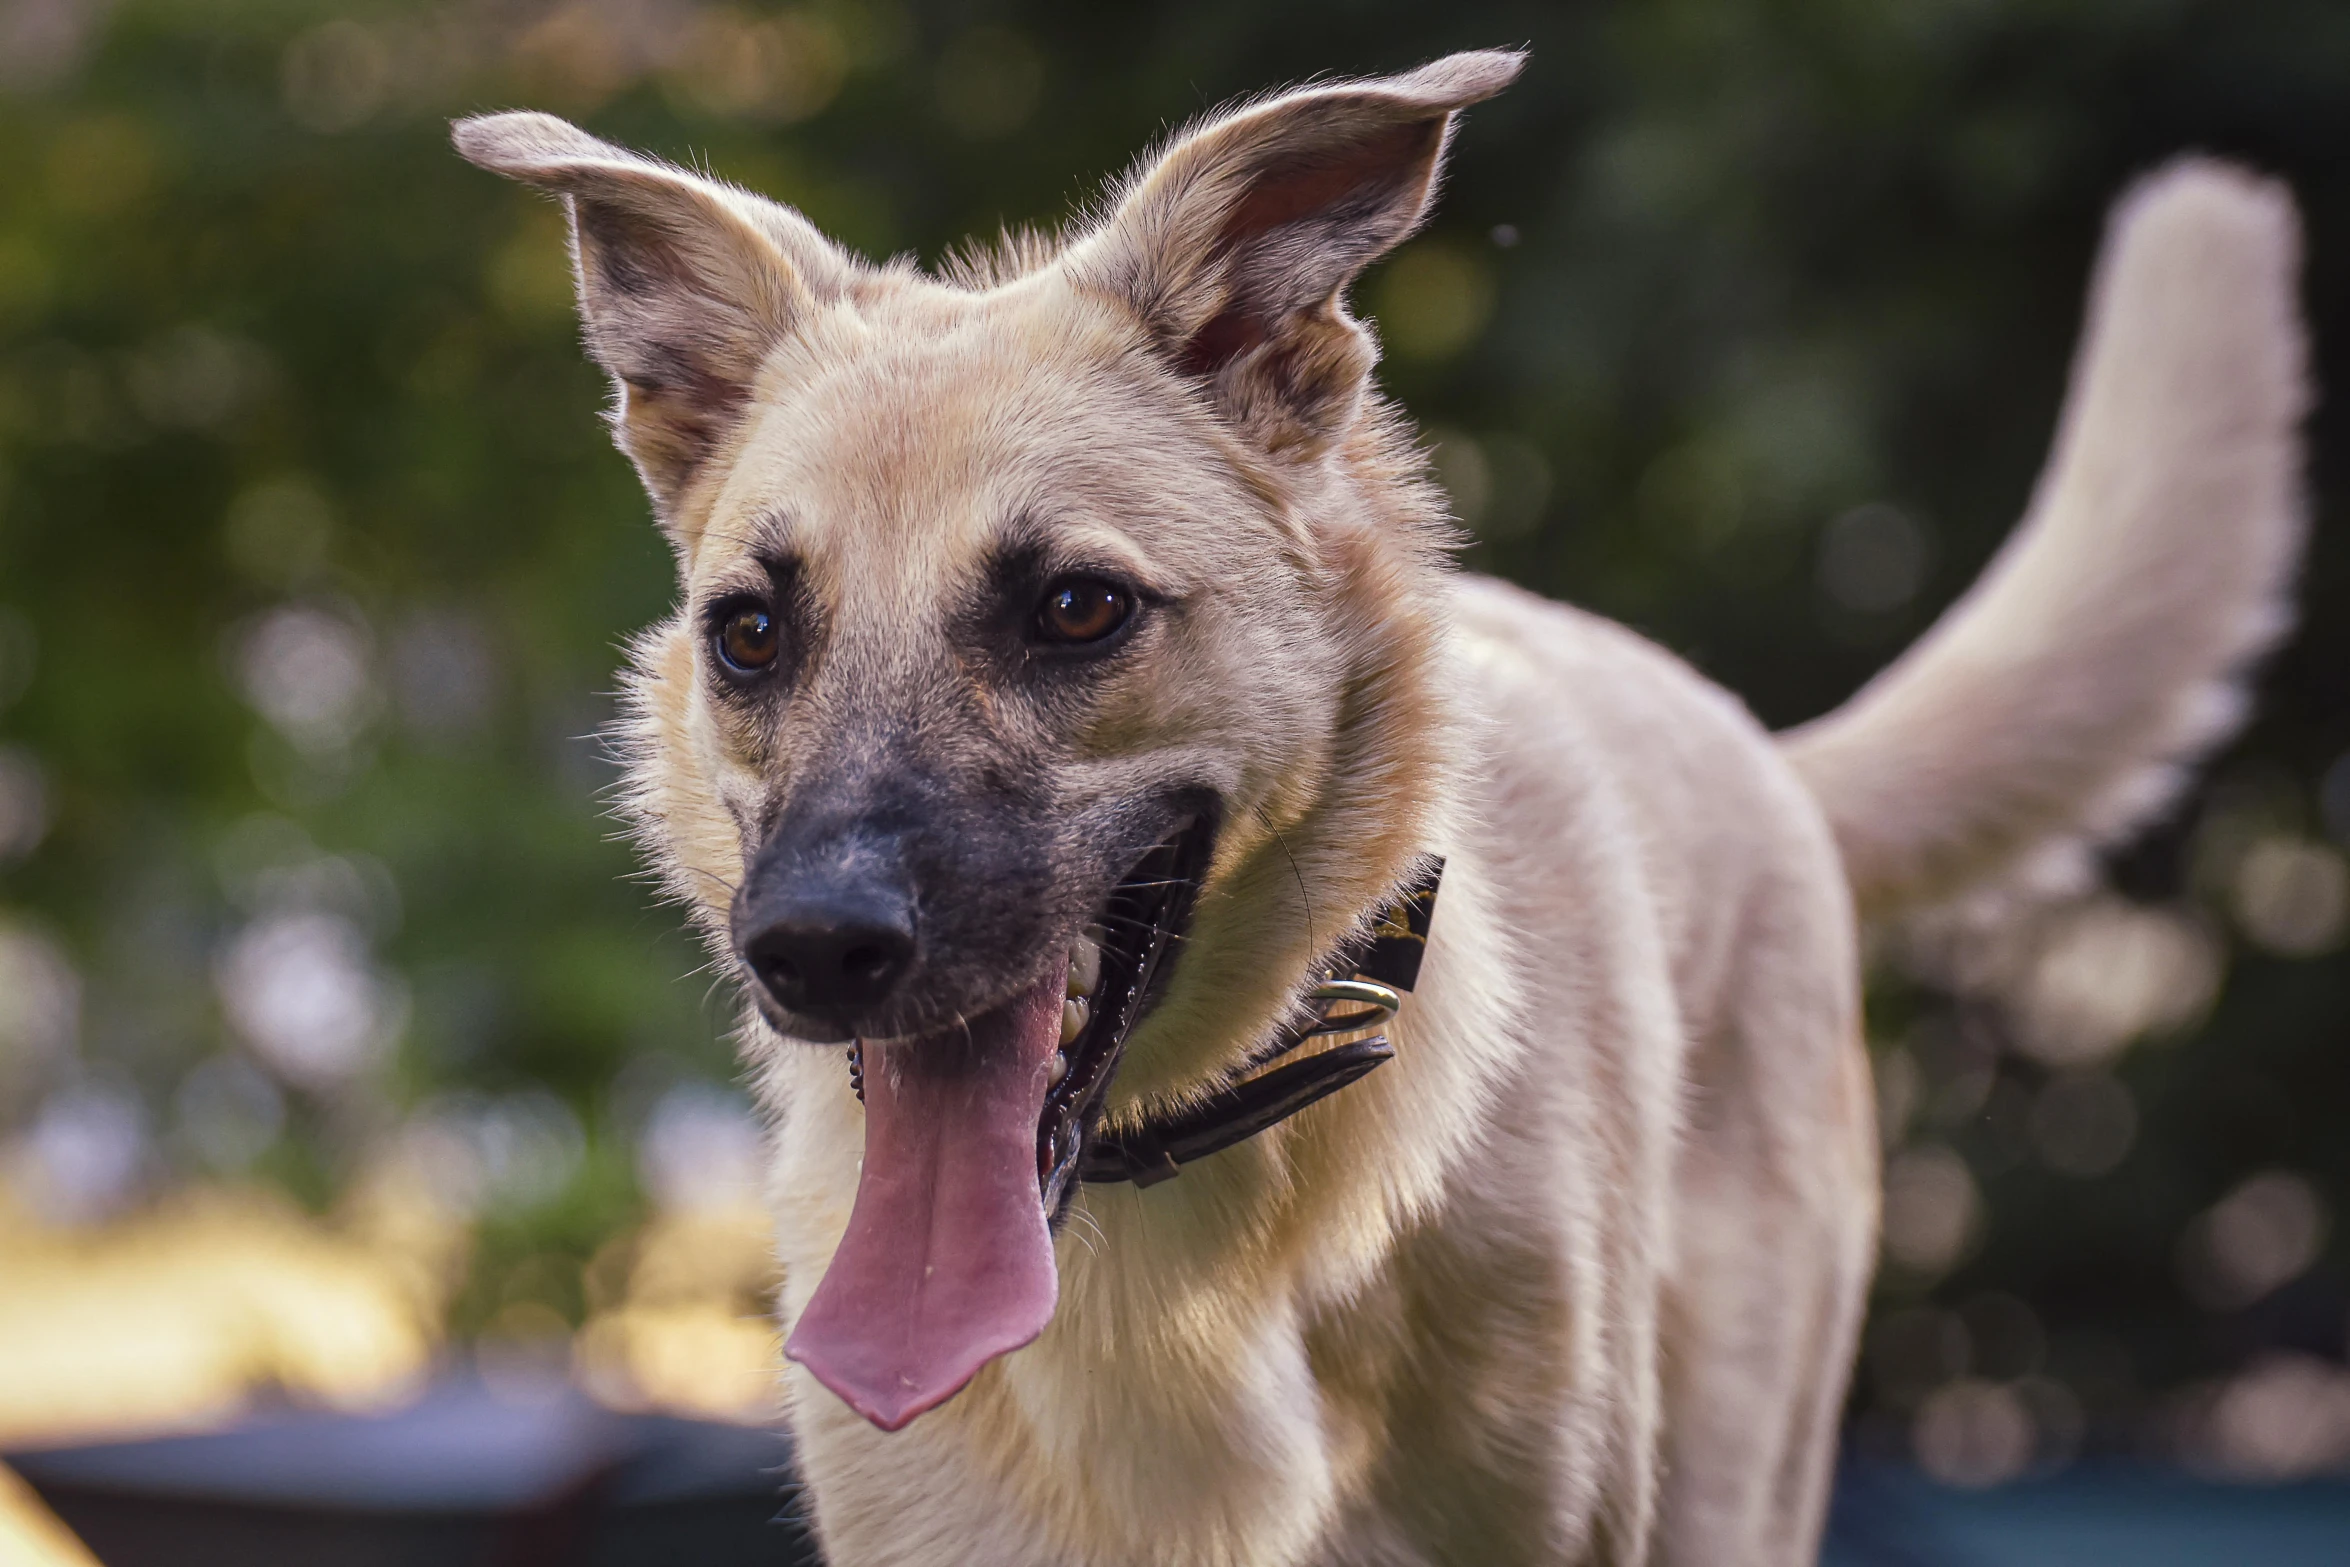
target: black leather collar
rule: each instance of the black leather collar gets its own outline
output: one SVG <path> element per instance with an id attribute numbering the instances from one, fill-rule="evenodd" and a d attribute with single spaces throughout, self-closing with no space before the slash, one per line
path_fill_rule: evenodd
<path id="1" fill-rule="evenodd" d="M 1436 858 L 1383 912 L 1377 925 L 1344 943 L 1322 966 L 1323 982 L 1308 994 L 1305 1015 L 1290 1024 L 1244 1068 L 1241 1079 L 1181 1111 L 1116 1132 L 1089 1127 L 1075 1173 L 1080 1181 L 1099 1184 L 1126 1182 L 1147 1186 L 1175 1177 L 1181 1167 L 1244 1141 L 1354 1082 L 1393 1057 L 1395 1051 L 1383 1033 L 1356 1039 L 1276 1067 L 1271 1064 L 1315 1038 L 1354 1033 L 1383 1024 L 1399 997 L 1415 988 L 1445 862 Z"/>

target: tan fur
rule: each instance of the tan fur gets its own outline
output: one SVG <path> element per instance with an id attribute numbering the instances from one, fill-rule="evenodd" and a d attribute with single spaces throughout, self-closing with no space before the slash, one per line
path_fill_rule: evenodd
<path id="1" fill-rule="evenodd" d="M 655 861 L 726 957 L 727 902 L 776 798 L 875 702 L 1047 769 L 1070 801 L 1103 799 L 1179 768 L 1214 779 L 1228 818 L 1171 990 L 1135 1033 L 1112 1113 L 1203 1093 L 1275 1027 L 1318 957 L 1432 852 L 1448 864 L 1422 984 L 1394 1024 L 1395 1062 L 1306 1114 L 1152 1188 L 1087 1187 L 1057 1244 L 1062 1299 L 1046 1335 L 895 1436 L 878 1433 L 795 1368 L 788 1380 L 799 1459 L 830 1561 L 864 1564 L 1787 1563 L 1811 1560 L 1874 1237 L 1875 1155 L 1845 854 L 1875 905 L 1953 886 L 2075 823 L 2118 832 L 2130 812 L 2086 803 L 2122 774 L 2210 737 L 2152 720 L 2096 730 L 2072 707 L 2024 710 L 2008 746 L 1965 767 L 1936 761 L 1943 697 L 1909 697 L 1902 724 L 1833 720 L 1786 755 L 1731 698 L 1623 629 L 1444 567 L 1442 512 L 1405 427 L 1368 386 L 1375 345 L 1344 307 L 1346 283 L 1422 218 L 1454 111 L 1504 86 L 1517 58 L 1471 54 L 1392 81 L 1330 84 L 1242 107 L 1180 137 L 1063 246 L 1024 242 L 942 279 L 856 265 L 758 198 L 616 151 L 542 116 L 498 116 L 459 127 L 465 155 L 573 203 L 590 345 L 620 383 L 620 425 L 675 542 L 690 605 L 738 578 L 752 549 L 787 534 L 829 629 L 787 716 L 755 725 L 713 699 L 689 611 L 641 640 L 634 679 L 635 810 Z M 2291 484 L 2291 392 L 2212 416 L 2194 367 L 2294 364 L 2285 262 L 2252 238 L 2240 310 L 2195 287 L 2164 296 L 2152 406 L 2105 407 L 2102 371 L 2084 370 L 2061 454 L 2092 446 L 2126 468 L 2148 418 L 2164 473 L 2185 484 L 2206 537 L 2262 526 Z M 1161 585 L 1176 604 L 1075 709 L 1044 717 L 971 668 L 947 625 L 1011 518 Z M 787 1326 L 805 1305 L 847 1223 L 863 1128 L 838 1051 L 787 1042 L 754 1017 L 743 1050 L 776 1128 L 772 1188 Z M 2099 317 L 2102 343 L 2170 247 L 2228 260 L 2228 234 L 2282 235 L 2281 203 L 2228 175 L 2192 170 L 2142 199 Z M 2077 678 L 2139 711 L 2176 705 L 2248 645 L 2217 631 L 2154 672 L 2088 667 Z M 2094 513 L 2125 591 L 2132 551 L 2188 532 L 2111 514 L 2108 484 L 2052 480 L 2036 528 L 2063 536 Z M 2074 671 L 2068 628 L 2035 622 L 2037 559 L 2022 545 L 2002 636 L 2033 636 L 2037 670 Z M 2236 626 L 2273 596 L 2284 557 L 2270 547 L 2226 589 Z M 1912 806 L 1878 783 L 1908 765 L 1947 783 Z M 2086 758 L 2023 809 L 2048 756 Z M 1931 846 L 1956 832 L 1971 845 L 1958 869 Z M 2184 181 L 2191 218 L 2160 218 Z"/>

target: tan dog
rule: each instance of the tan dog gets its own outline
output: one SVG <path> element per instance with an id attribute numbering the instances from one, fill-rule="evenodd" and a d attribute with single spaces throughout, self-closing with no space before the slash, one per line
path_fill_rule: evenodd
<path id="1" fill-rule="evenodd" d="M 1071 234 L 937 276 L 858 263 L 772 203 L 525 113 L 461 124 L 464 156 L 566 199 L 589 348 L 616 380 L 615 426 L 679 555 L 683 605 L 636 648 L 633 797 L 645 844 L 754 1002 L 742 1046 L 775 1129 L 772 1187 L 799 1456 L 829 1558 L 857 1564 L 1808 1563 L 1875 1239 L 1876 1145 L 1859 1021 L 1855 920 L 1935 902 L 2127 832 L 2232 714 L 2233 679 L 2277 628 L 2298 538 L 2296 426 L 2304 401 L 2288 199 L 2221 165 L 2184 163 L 2142 186 L 2116 217 L 2064 423 L 2029 521 L 1949 619 L 1844 710 L 1781 740 L 1667 654 L 1614 626 L 1447 568 L 1445 511 L 1405 422 L 1371 387 L 1375 342 L 1344 305 L 1349 282 L 1423 219 L 1455 112 L 1504 88 L 1520 58 L 1468 53 L 1395 79 L 1327 84 L 1241 106 L 1182 134 Z M 1293 1037 L 1340 949 L 1436 858 L 1445 869 L 1424 969 L 1391 1029 L 1393 1061 L 1306 1111 L 1147 1188 L 1087 1176 L 1102 1148 L 1137 1148 Z"/>

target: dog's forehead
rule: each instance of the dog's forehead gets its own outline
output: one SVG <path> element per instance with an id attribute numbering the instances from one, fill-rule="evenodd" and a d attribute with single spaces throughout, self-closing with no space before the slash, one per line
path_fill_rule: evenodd
<path id="1" fill-rule="evenodd" d="M 926 587 L 929 597 L 960 591 L 1010 535 L 1054 535 L 1149 564 L 1170 495 L 1198 506 L 1206 493 L 1238 489 L 1213 450 L 1199 439 L 1187 403 L 1137 359 L 1115 320 L 1076 308 L 1063 293 L 1058 299 L 981 296 L 834 321 L 775 367 L 712 509 L 709 537 L 721 541 L 779 537 L 819 582 L 844 593 Z"/>

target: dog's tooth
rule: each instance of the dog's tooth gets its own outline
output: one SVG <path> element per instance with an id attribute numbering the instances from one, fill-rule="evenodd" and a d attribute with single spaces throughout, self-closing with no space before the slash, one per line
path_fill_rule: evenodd
<path id="1" fill-rule="evenodd" d="M 1070 1069 L 1067 1055 L 1057 1052 L 1050 1064 L 1048 1071 L 1048 1081 L 1050 1086 L 1057 1086 L 1066 1079 Z"/>
<path id="2" fill-rule="evenodd" d="M 1098 989 L 1101 973 L 1101 951 L 1099 942 L 1090 931 L 1080 934 L 1073 942 L 1070 949 L 1066 995 L 1078 998 L 1091 998 Z"/>
<path id="3" fill-rule="evenodd" d="M 1090 1017 L 1089 1001 L 1081 997 L 1068 997 L 1064 1002 L 1062 1014 L 1060 1040 L 1064 1047 L 1073 1043 L 1085 1029 Z"/>

